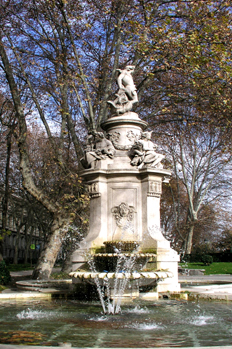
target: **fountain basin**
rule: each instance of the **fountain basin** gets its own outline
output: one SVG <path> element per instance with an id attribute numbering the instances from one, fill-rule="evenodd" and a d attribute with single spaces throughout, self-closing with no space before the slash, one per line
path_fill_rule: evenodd
<path id="1" fill-rule="evenodd" d="M 140 291 L 145 291 L 147 292 L 151 290 L 154 291 L 154 289 L 159 283 L 168 278 L 172 278 L 173 274 L 167 271 L 145 272 L 139 272 L 135 271 L 127 272 L 94 272 L 81 271 L 69 273 L 72 279 L 73 284 L 76 285 L 76 292 L 78 295 L 78 286 L 85 284 L 88 285 L 88 284 L 96 286 L 98 293 L 105 313 L 107 308 L 106 303 L 109 303 L 110 298 L 111 300 L 118 299 L 119 305 L 118 309 L 120 309 L 120 303 L 121 301 L 125 302 L 125 299 L 132 299 L 139 298 L 140 294 Z M 153 296 L 155 294 L 152 298 L 156 300 L 158 296 L 156 292 L 152 292 Z M 105 301 L 105 297 L 107 297 L 108 301 Z M 88 295 L 92 292 L 87 291 Z"/>
<path id="2" fill-rule="evenodd" d="M 72 300 L 65 301 L 60 299 L 50 301 L 2 302 L 0 310 L 0 344 L 19 344 L 15 341 L 20 337 L 21 344 L 48 346 L 57 346 L 69 342 L 73 347 L 84 348 L 129 348 L 148 347 L 152 348 L 159 347 L 163 348 L 172 347 L 198 347 L 231 346 L 232 320 L 231 322 L 232 303 L 198 302 L 191 302 L 164 300 L 153 302 L 139 303 L 135 302 L 123 307 L 120 315 L 102 315 L 100 304 L 93 302 L 80 302 Z"/>
<path id="3" fill-rule="evenodd" d="M 57 293 L 61 293 L 61 294 L 65 293 L 69 293 L 71 291 L 72 279 L 54 280 L 48 279 L 50 280 L 21 280 L 16 282 L 17 289 L 32 291 L 48 293 L 53 293 L 51 294 Z"/>
<path id="4" fill-rule="evenodd" d="M 91 254 L 88 255 L 88 261 L 82 270 L 73 271 L 69 274 L 72 279 L 75 286 L 76 294 L 81 293 L 82 284 L 89 285 L 95 285 L 105 313 L 107 310 L 105 299 L 112 300 L 116 297 L 118 299 L 129 298 L 138 298 L 141 292 L 155 291 L 157 299 L 158 285 L 166 287 L 165 282 L 175 279 L 175 274 L 167 269 L 162 270 L 157 268 L 157 253 L 151 253 L 140 251 L 140 244 L 136 241 L 104 241 L 105 251 Z M 86 288 L 86 293 L 91 294 L 91 292 Z"/>
<path id="5" fill-rule="evenodd" d="M 140 279 L 141 281 L 141 286 L 143 281 L 147 279 L 150 280 L 155 280 L 157 281 L 163 279 L 161 280 L 168 278 L 173 277 L 172 273 L 167 271 L 145 272 L 139 272 L 135 271 L 129 272 L 118 272 L 120 273 L 114 272 L 94 272 L 78 271 L 76 272 L 72 272 L 69 274 L 72 278 L 76 279 L 80 279 L 84 282 L 84 279 L 88 279 L 95 280 L 93 279 L 97 278 L 100 280 L 104 280 L 105 278 L 112 279 L 121 279 L 136 280 Z"/>

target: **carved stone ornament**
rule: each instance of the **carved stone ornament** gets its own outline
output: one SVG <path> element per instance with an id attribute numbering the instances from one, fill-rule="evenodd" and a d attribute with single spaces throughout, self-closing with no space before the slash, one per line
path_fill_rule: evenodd
<path id="1" fill-rule="evenodd" d="M 162 182 L 156 181 L 150 181 L 148 185 L 148 193 L 147 195 L 149 196 L 160 197 L 160 196 L 162 193 Z"/>
<path id="2" fill-rule="evenodd" d="M 133 220 L 133 216 L 134 212 L 136 212 L 134 207 L 127 204 L 123 202 L 118 206 L 116 206 L 112 208 L 112 212 L 115 218 L 117 226 L 122 227 L 124 226 L 126 222 L 130 222 Z"/>
<path id="3" fill-rule="evenodd" d="M 121 136 L 120 132 L 114 131 L 116 132 L 112 132 L 107 134 L 107 138 L 111 141 L 115 149 L 120 150 L 130 150 L 132 145 L 120 145 L 119 142 L 120 134 Z"/>
<path id="4" fill-rule="evenodd" d="M 131 65 L 128 65 L 124 70 L 116 69 L 119 73 L 117 80 L 118 85 L 119 89 L 116 95 L 116 99 L 113 101 L 107 101 L 112 107 L 116 115 L 124 114 L 132 109 L 134 103 L 138 102 L 138 98 L 135 85 L 133 79 L 132 74 L 134 71 L 135 67 Z"/>
<path id="5" fill-rule="evenodd" d="M 131 130 L 127 132 L 127 137 L 132 144 L 133 144 L 140 139 L 141 135 L 142 134 L 135 134 L 134 131 Z"/>
<path id="6" fill-rule="evenodd" d="M 99 184 L 98 182 L 94 182 L 94 183 L 88 185 L 88 191 L 91 198 L 93 198 L 100 197 L 101 195 L 99 191 Z"/>

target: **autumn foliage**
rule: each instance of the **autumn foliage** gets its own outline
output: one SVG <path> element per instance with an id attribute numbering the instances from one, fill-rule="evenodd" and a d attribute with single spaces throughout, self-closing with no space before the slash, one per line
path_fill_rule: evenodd
<path id="1" fill-rule="evenodd" d="M 0 0 L 0 80 L 2 97 L 0 111 L 1 123 L 9 127 L 7 107 L 10 103 L 15 122 L 14 136 L 18 146 L 24 188 L 51 214 L 53 219 L 46 251 L 42 255 L 35 277 L 49 277 L 65 233 L 74 220 L 85 221 L 81 214 L 89 202 L 79 174 L 84 140 L 89 131 L 99 130 L 101 124 L 108 116 L 107 100 L 111 99 L 116 90 L 115 81 L 117 69 L 131 63 L 136 67 L 134 76 L 139 98 L 134 110 L 145 120 L 149 122 L 149 127 L 154 130 L 153 136 L 156 143 L 164 144 L 163 150 L 168 156 L 167 165 L 174 173 L 173 199 L 178 191 L 178 201 L 172 204 L 169 197 L 166 204 L 168 210 L 175 208 L 174 226 L 189 251 L 200 219 L 200 210 L 205 207 L 210 195 L 216 188 L 212 181 L 207 193 L 197 188 L 194 174 L 190 180 L 190 168 L 197 164 L 203 153 L 196 155 L 192 149 L 199 150 L 196 142 L 206 141 L 215 135 L 214 142 L 218 142 L 217 153 L 212 140 L 210 153 L 221 163 L 217 168 L 224 172 L 223 162 L 229 165 L 231 149 L 231 78 L 232 74 L 231 59 L 231 2 L 223 0 L 166 1 L 140 0 L 125 1 L 117 0 L 96 0 L 74 1 L 68 0 L 10 1 Z M 190 167 L 186 168 L 187 158 L 191 159 Z M 187 226 L 192 228 L 186 233 Z M 213 172 L 214 164 L 209 171 Z M 218 177 L 221 172 L 216 170 Z M 163 220 L 168 222 L 168 216 Z M 49 252 L 49 259 L 45 256 Z M 210 174 L 207 178 L 209 184 Z"/>

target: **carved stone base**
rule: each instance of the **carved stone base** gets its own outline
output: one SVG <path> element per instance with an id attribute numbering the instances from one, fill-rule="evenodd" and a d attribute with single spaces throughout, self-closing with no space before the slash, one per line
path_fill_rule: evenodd
<path id="1" fill-rule="evenodd" d="M 148 163 L 156 155 L 151 140 L 144 130 L 147 126 L 146 122 L 140 119 L 136 113 L 128 112 L 120 116 L 112 117 L 102 124 L 102 128 L 106 131 L 106 137 L 110 143 L 104 139 L 104 143 L 114 147 L 113 158 L 108 156 L 100 160 L 96 160 L 93 167 L 85 170 L 81 174 L 85 181 L 90 195 L 90 207 L 89 232 L 86 238 L 81 242 L 80 247 L 73 255 L 73 271 L 79 268 L 85 268 L 85 264 L 88 258 L 88 254 L 105 253 L 105 242 L 116 242 L 121 241 L 126 243 L 133 242 L 138 243 L 138 253 L 156 254 L 157 258 L 150 265 L 154 270 L 170 272 L 172 276 L 158 286 L 163 291 L 178 291 L 178 264 L 179 258 L 176 252 L 170 248 L 170 244 L 163 236 L 160 229 L 160 198 L 162 191 L 162 182 L 171 176 L 171 172 L 159 166 L 154 168 Z M 142 145 L 151 147 L 151 151 L 143 149 L 142 156 L 139 152 L 139 140 Z M 138 166 L 132 160 L 138 155 Z M 135 145 L 133 155 L 130 149 Z M 104 155 L 104 148 L 101 153 Z"/>

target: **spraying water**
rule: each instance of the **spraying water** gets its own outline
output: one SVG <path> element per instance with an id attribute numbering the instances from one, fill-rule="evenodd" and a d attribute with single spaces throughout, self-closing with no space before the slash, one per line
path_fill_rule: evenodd
<path id="1" fill-rule="evenodd" d="M 114 258 L 117 254 L 117 260 L 116 267 L 114 271 L 114 278 L 112 284 L 112 279 L 109 278 L 110 272 L 106 271 L 105 276 L 101 284 L 99 277 L 99 273 L 97 272 L 95 263 L 93 258 L 89 258 L 88 262 L 90 269 L 95 275 L 94 280 L 97 290 L 102 307 L 104 314 L 117 314 L 121 312 L 121 304 L 123 295 L 128 284 L 129 278 L 134 267 L 136 259 L 135 253 L 131 253 L 129 256 L 121 253 L 121 252 L 118 248 L 114 247 Z"/>

